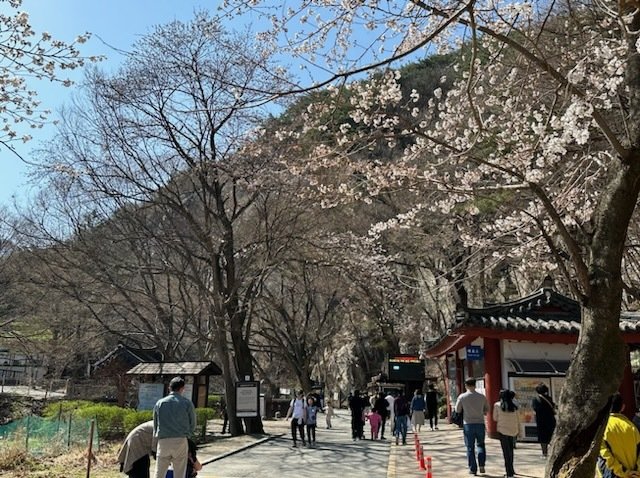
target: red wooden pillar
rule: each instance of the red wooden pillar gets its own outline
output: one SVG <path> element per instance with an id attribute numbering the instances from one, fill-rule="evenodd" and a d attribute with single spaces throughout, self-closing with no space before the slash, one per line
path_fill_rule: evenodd
<path id="1" fill-rule="evenodd" d="M 633 374 L 630 361 L 630 351 L 627 349 L 626 365 L 623 374 L 623 378 L 620 389 L 620 392 L 622 396 L 625 407 L 623 413 L 630 419 L 634 416 L 636 409 L 636 399 L 635 394 Z"/>
<path id="2" fill-rule="evenodd" d="M 456 350 L 455 354 L 456 366 L 456 378 L 457 394 L 459 395 L 464 392 L 465 388 L 464 387 L 464 377 L 463 362 L 459 356 L 459 350 Z"/>
<path id="3" fill-rule="evenodd" d="M 486 419 L 487 431 L 488 436 L 495 438 L 497 437 L 496 423 L 492 417 L 493 404 L 499 399 L 499 393 L 502 386 L 502 373 L 500 343 L 499 339 L 484 338 L 484 358 L 485 372 L 484 379 L 486 396 L 489 406 L 489 412 Z"/>
<path id="4" fill-rule="evenodd" d="M 451 409 L 453 405 L 451 402 L 452 391 L 450 388 L 451 380 L 456 378 L 451 376 L 452 370 L 452 362 L 455 368 L 455 355 L 449 354 L 445 354 L 444 358 L 445 362 L 445 376 L 446 378 L 444 386 L 445 393 L 447 406 L 446 407 L 447 418 L 447 422 L 450 422 L 451 416 Z M 453 373 L 456 373 L 454 367 Z"/>

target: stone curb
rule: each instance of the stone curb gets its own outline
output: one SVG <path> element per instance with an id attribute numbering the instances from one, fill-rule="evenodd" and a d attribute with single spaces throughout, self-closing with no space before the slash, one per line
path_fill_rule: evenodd
<path id="1" fill-rule="evenodd" d="M 261 444 L 272 439 L 280 438 L 286 434 L 282 433 L 267 436 L 261 439 L 251 443 L 242 446 L 233 450 L 212 457 L 205 460 L 201 462 L 203 466 L 243 451 Z"/>

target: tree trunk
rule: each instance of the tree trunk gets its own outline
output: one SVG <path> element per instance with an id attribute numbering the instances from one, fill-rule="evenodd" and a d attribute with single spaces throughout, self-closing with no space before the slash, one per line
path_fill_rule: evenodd
<path id="1" fill-rule="evenodd" d="M 242 333 L 232 328 L 231 332 L 234 349 L 236 370 L 240 380 L 245 380 L 246 377 L 254 381 L 252 356 L 248 345 Z M 247 434 L 264 434 L 264 430 L 261 417 L 259 416 L 254 418 L 245 418 L 244 421 Z"/>
<path id="2" fill-rule="evenodd" d="M 609 396 L 617 390 L 621 382 L 625 363 L 625 347 L 619 329 L 620 299 L 615 292 L 608 288 L 599 293 L 598 303 L 583 310 L 582 325 L 578 344 L 561 394 L 558 420 L 546 473 L 547 476 L 557 478 L 593 478 L 601 439 L 609 412 L 607 405 Z"/>
<path id="3" fill-rule="evenodd" d="M 218 357 L 222 367 L 224 385 L 225 387 L 225 399 L 228 418 L 229 433 L 233 436 L 238 436 L 244 433 L 241 421 L 236 418 L 235 374 L 234 374 L 231 366 L 230 353 L 226 343 L 226 334 L 219 329 L 216 333 L 216 348 Z"/>
<path id="4" fill-rule="evenodd" d="M 312 384 L 311 375 L 308 367 L 295 367 L 296 374 L 298 378 L 301 389 L 306 393 L 311 392 L 312 388 Z"/>
<path id="5" fill-rule="evenodd" d="M 593 478 L 596 460 L 604 428 L 609 411 L 607 407 L 608 399 L 620 386 L 626 361 L 625 356 L 626 350 L 619 327 L 622 298 L 622 286 L 621 267 L 628 226 L 635 207 L 640 186 L 640 158 L 636 153 L 633 158 L 612 165 L 611 178 L 593 217 L 594 233 L 589 248 L 590 255 L 589 260 L 588 277 L 582 279 L 582 287 L 585 292 L 582 324 L 578 342 L 560 399 L 560 413 L 549 460 L 545 475 L 554 478 Z"/>

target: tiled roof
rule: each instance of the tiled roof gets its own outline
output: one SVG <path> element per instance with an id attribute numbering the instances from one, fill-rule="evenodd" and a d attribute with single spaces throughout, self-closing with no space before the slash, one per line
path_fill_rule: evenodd
<path id="1" fill-rule="evenodd" d="M 222 371 L 215 363 L 207 361 L 198 361 L 196 362 L 156 362 L 140 363 L 127 372 L 128 375 L 191 375 L 198 375 L 202 374 L 213 375 L 221 375 Z"/>
<path id="2" fill-rule="evenodd" d="M 427 356 L 437 356 L 470 343 L 476 336 L 491 336 L 498 332 L 503 337 L 513 334 L 538 334 L 564 336 L 568 340 L 575 340 L 569 336 L 578 336 L 581 323 L 581 308 L 579 303 L 549 288 L 543 288 L 528 296 L 514 301 L 497 304 L 490 304 L 482 308 L 468 308 L 457 313 L 455 322 L 451 326 L 441 337 L 435 338 L 425 344 Z M 640 312 L 623 312 L 620 316 L 620 331 L 629 334 L 640 333 Z"/>
<path id="3" fill-rule="evenodd" d="M 491 304 L 481 308 L 470 308 L 458 313 L 452 331 L 467 328 L 483 328 L 522 332 L 575 334 L 579 332 L 581 317 L 580 305 L 575 301 L 558 293 L 550 288 L 543 288 L 527 296 L 514 301 L 497 304 Z"/>
<path id="4" fill-rule="evenodd" d="M 620 329 L 624 332 L 640 332 L 640 312 L 622 312 L 620 319 Z"/>
<path id="5" fill-rule="evenodd" d="M 527 297 L 507 303 L 492 305 L 482 308 L 475 309 L 471 308 L 457 314 L 452 330 L 470 327 L 522 332 L 562 334 L 578 334 L 580 330 L 581 318 L 581 310 L 579 304 L 571 299 L 560 294 L 551 289 L 542 289 Z M 640 332 L 640 312 L 622 312 L 620 319 L 620 328 L 622 332 Z"/>
<path id="6" fill-rule="evenodd" d="M 162 353 L 156 349 L 143 349 L 130 347 L 123 344 L 119 343 L 116 348 L 111 351 L 101 359 L 94 363 L 94 368 L 99 368 L 107 365 L 114 359 L 119 358 L 123 361 L 131 366 L 133 366 L 141 362 L 152 362 L 162 360 Z"/>
<path id="7" fill-rule="evenodd" d="M 557 317 L 539 317 L 509 315 L 505 316 L 483 315 L 468 315 L 464 314 L 457 317 L 453 330 L 469 327 L 506 330 L 511 331 L 542 333 L 557 333 L 578 334 L 580 327 L 580 321 Z"/>

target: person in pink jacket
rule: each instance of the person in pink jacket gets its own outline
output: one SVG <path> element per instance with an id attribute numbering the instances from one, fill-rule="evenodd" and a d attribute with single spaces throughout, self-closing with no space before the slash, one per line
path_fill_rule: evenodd
<path id="1" fill-rule="evenodd" d="M 377 440 L 379 432 L 382 419 L 381 415 L 379 414 L 377 410 L 373 410 L 367 417 L 369 421 L 371 430 L 371 440 Z"/>

